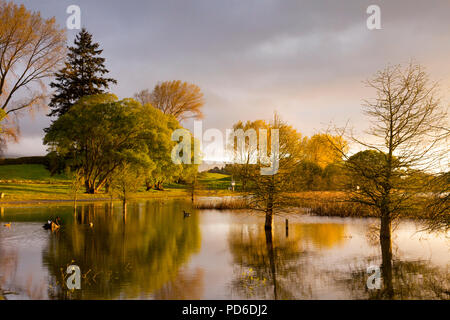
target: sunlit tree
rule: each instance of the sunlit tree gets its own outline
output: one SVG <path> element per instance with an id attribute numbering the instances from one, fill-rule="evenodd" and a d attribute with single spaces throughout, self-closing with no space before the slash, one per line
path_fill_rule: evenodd
<path id="1" fill-rule="evenodd" d="M 55 18 L 44 19 L 39 13 L 28 10 L 22 5 L 0 0 L 0 110 L 0 121 L 3 129 L 1 135 L 3 139 L 10 137 L 17 138 L 16 126 L 11 117 L 12 114 L 18 115 L 23 110 L 31 110 L 36 107 L 44 107 L 46 98 L 45 81 L 54 75 L 64 59 L 66 38 L 64 30 L 57 25 Z M 22 98 L 15 100 L 18 95 Z"/>
<path id="2" fill-rule="evenodd" d="M 189 118 L 202 118 L 203 116 L 201 109 L 204 104 L 203 94 L 198 86 L 194 84 L 177 80 L 165 81 L 157 84 L 151 93 L 146 89 L 136 93 L 134 97 L 143 104 L 151 104 L 156 108 L 160 109 L 163 113 L 172 115 L 179 121 L 185 120 Z"/>

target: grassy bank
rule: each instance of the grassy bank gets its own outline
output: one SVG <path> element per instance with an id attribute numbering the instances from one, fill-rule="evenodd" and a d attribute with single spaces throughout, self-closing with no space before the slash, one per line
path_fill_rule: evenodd
<path id="1" fill-rule="evenodd" d="M 49 172 L 43 165 L 37 164 L 14 164 L 12 165 L 0 165 L 0 193 L 3 193 L 3 197 L 0 201 L 1 204 L 32 203 L 50 201 L 69 201 L 73 200 L 74 196 L 70 186 L 70 180 L 63 174 L 51 176 Z M 228 189 L 231 180 L 229 175 L 214 173 L 202 173 L 199 178 L 200 185 L 201 189 L 196 191 L 196 196 L 224 196 L 233 194 Z M 154 190 L 146 191 L 143 187 L 135 193 L 131 195 L 131 199 L 166 198 L 179 198 L 190 197 L 189 186 L 173 183 L 167 185 L 164 191 Z M 77 199 L 85 201 L 107 201 L 111 199 L 107 193 L 87 194 L 81 191 L 77 195 Z"/>
<path id="2" fill-rule="evenodd" d="M 12 165 L 0 165 L 0 183 L 40 183 L 38 184 L 47 183 L 69 183 L 68 178 L 63 174 L 51 176 L 49 171 L 41 164 L 16 164 Z"/>
<path id="3" fill-rule="evenodd" d="M 35 204 L 39 203 L 65 201 L 73 201 L 74 195 L 70 185 L 70 180 L 64 175 L 51 176 L 42 164 L 15 164 L 13 165 L 0 165 L 0 193 L 3 193 L 3 197 L 0 201 L 1 205 L 18 205 L 26 203 Z M 355 217 L 373 217 L 377 214 L 369 208 L 360 204 L 350 202 L 345 192 L 316 191 L 312 192 L 285 193 L 286 206 L 290 207 L 305 208 L 307 212 L 315 215 L 324 216 Z M 251 209 L 249 204 L 243 197 L 229 197 L 242 195 L 241 193 L 228 191 L 231 181 L 231 176 L 222 174 L 205 172 L 199 175 L 198 184 L 195 193 L 195 208 L 200 209 L 230 210 Z M 143 187 L 135 193 L 130 195 L 130 199 L 191 198 L 190 186 L 173 183 L 167 185 L 164 191 L 154 190 L 146 191 Z M 110 201 L 110 195 L 105 193 L 91 194 L 79 192 L 76 199 L 83 201 Z M 218 197 L 218 199 L 208 200 L 197 199 L 201 197 Z"/>

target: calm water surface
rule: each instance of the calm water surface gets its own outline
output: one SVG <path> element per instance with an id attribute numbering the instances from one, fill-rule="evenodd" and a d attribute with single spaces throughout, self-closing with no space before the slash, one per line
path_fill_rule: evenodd
<path id="1" fill-rule="evenodd" d="M 71 206 L 1 208 L 0 249 L 0 290 L 6 299 L 357 299 L 380 298 L 380 290 L 368 290 L 366 286 L 368 266 L 381 264 L 381 251 L 376 232 L 377 220 L 316 217 L 291 213 L 276 217 L 274 230 L 270 238 L 264 231 L 264 216 L 254 213 L 204 210 L 195 212 L 188 218 L 183 217 L 182 210 L 192 211 L 189 203 L 177 200 L 135 202 L 128 206 L 128 212 L 124 220 L 121 206 L 117 204 L 112 208 L 107 204 L 86 204 L 78 206 L 76 214 Z M 404 221 L 394 227 L 392 248 L 393 254 L 392 283 L 395 299 L 450 299 L 450 275 L 449 271 L 450 243 L 449 235 L 418 232 L 419 228 L 414 222 Z M 65 270 L 71 264 L 79 265 L 82 275 L 81 290 L 69 291 L 65 284 L 67 277 Z M 60 216 L 65 224 L 56 232 L 44 230 L 41 226 L 48 218 Z M 289 219 L 289 230 L 286 234 L 285 219 Z M 11 228 L 3 227 L 4 222 L 12 222 Z"/>

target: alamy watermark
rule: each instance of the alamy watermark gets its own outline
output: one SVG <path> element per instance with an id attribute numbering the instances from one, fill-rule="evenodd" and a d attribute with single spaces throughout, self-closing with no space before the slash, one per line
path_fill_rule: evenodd
<path id="1" fill-rule="evenodd" d="M 66 270 L 66 273 L 71 275 L 67 278 L 66 282 L 67 288 L 70 290 L 77 289 L 81 289 L 81 271 L 79 266 L 75 265 L 69 265 Z"/>
<path id="2" fill-rule="evenodd" d="M 71 15 L 66 19 L 66 27 L 70 30 L 75 30 L 73 29 L 79 30 L 81 27 L 81 10 L 79 6 L 77 5 L 71 5 L 67 7 L 66 12 L 66 13 Z"/>
<path id="3" fill-rule="evenodd" d="M 366 13 L 371 15 L 367 18 L 366 23 L 366 25 L 369 30 L 373 30 L 377 29 L 377 30 L 381 29 L 381 10 L 379 6 L 377 5 L 371 5 L 367 7 Z"/>
<path id="4" fill-rule="evenodd" d="M 260 175 L 273 175 L 277 173 L 279 168 L 279 129 L 270 129 L 270 152 L 268 149 L 268 129 L 259 129 L 257 134 L 256 129 L 239 129 L 235 130 L 231 129 L 226 129 L 226 138 L 224 139 L 222 131 L 214 128 L 210 128 L 203 133 L 202 121 L 194 121 L 194 135 L 195 139 L 193 139 L 190 131 L 183 128 L 177 129 L 173 132 L 171 137 L 172 141 L 178 142 L 176 146 L 172 149 L 171 156 L 173 163 L 178 164 L 202 164 L 202 154 L 206 154 L 226 163 L 249 164 L 257 164 L 258 162 L 265 167 L 260 168 Z M 194 152 L 193 161 L 191 156 L 192 146 L 192 139 L 194 146 Z M 202 148 L 203 142 L 210 142 L 204 149 Z"/>
<path id="5" fill-rule="evenodd" d="M 379 266 L 369 266 L 367 269 L 367 274 L 369 275 L 366 283 L 367 287 L 369 290 L 380 289 L 381 287 L 381 271 Z"/>

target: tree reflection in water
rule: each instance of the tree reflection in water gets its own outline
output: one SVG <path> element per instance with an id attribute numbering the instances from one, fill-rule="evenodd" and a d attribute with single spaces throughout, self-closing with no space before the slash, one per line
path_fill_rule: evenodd
<path id="1" fill-rule="evenodd" d="M 366 269 L 368 265 L 377 265 L 376 261 L 379 261 L 379 257 L 368 257 L 365 264 L 355 263 L 360 267 L 354 267 L 350 273 L 350 277 L 341 276 L 341 284 L 352 294 L 353 298 L 360 299 L 365 296 L 368 299 L 398 299 L 402 300 L 421 299 L 442 299 L 446 300 L 450 299 L 450 271 L 448 266 L 445 268 L 431 265 L 430 261 L 422 260 L 402 260 L 393 258 L 392 251 L 392 243 L 380 240 L 381 258 L 381 263 L 382 287 L 378 289 L 367 290 L 366 281 L 368 276 Z"/>
<path id="2" fill-rule="evenodd" d="M 308 264 L 308 258 L 315 254 L 313 248 L 331 248 L 345 241 L 345 225 L 341 224 L 325 223 L 327 224 L 293 224 L 289 226 L 289 235 L 286 239 L 284 225 L 275 225 L 274 231 L 265 231 L 262 225 L 235 225 L 231 228 L 228 242 L 235 263 L 238 267 L 235 272 L 237 276 L 232 284 L 233 294 L 247 298 L 270 299 L 298 299 L 313 298 L 313 283 L 315 279 L 308 277 L 314 273 L 314 267 Z"/>
<path id="3" fill-rule="evenodd" d="M 53 299 L 91 299 L 146 298 L 169 282 L 175 280 L 180 268 L 192 254 L 200 250 L 200 234 L 198 218 L 196 214 L 185 220 L 182 215 L 183 203 L 174 203 L 169 206 L 161 206 L 154 202 L 136 204 L 129 204 L 126 220 L 122 214 L 120 205 L 113 209 L 108 205 L 87 205 L 79 207 L 72 221 L 68 221 L 62 230 L 50 238 L 47 249 L 43 253 L 44 264 L 48 267 L 50 276 L 49 297 Z M 69 291 L 65 284 L 67 276 L 65 273 L 66 267 L 71 264 L 79 265 L 82 273 L 82 290 Z"/>

